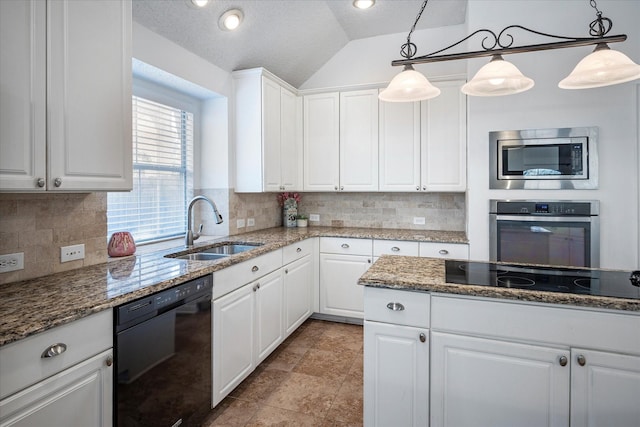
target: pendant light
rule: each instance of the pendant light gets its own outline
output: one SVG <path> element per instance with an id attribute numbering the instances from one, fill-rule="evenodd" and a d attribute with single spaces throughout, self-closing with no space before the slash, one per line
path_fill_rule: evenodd
<path id="1" fill-rule="evenodd" d="M 509 62 L 504 60 L 501 55 L 494 55 L 489 63 L 483 66 L 476 74 L 473 79 L 464 85 L 461 89 L 464 94 L 475 96 L 498 96 L 516 94 L 528 90 L 534 86 L 534 81 L 528 77 L 524 76 L 516 66 Z"/>
<path id="2" fill-rule="evenodd" d="M 431 84 L 425 76 L 417 71 L 410 65 L 406 65 L 401 73 L 395 76 L 389 84 L 388 87 L 379 94 L 379 99 L 383 101 L 392 102 L 411 102 L 430 99 L 439 95 L 441 90 Z"/>
<path id="3" fill-rule="evenodd" d="M 491 61 L 477 72 L 473 79 L 462 87 L 462 92 L 468 95 L 481 96 L 495 96 L 515 94 L 526 91 L 534 86 L 533 80 L 525 76 L 512 64 L 503 59 L 502 55 L 578 47 L 596 45 L 595 51 L 580 61 L 571 74 L 560 82 L 558 86 L 565 89 L 584 89 L 612 85 L 640 79 L 640 66 L 620 52 L 610 49 L 607 44 L 626 41 L 627 36 L 623 34 L 608 36 L 613 24 L 611 19 L 604 17 L 598 8 L 595 0 L 590 0 L 590 6 L 596 10 L 596 19 L 589 24 L 589 37 L 570 37 L 545 33 L 518 25 L 510 25 L 504 28 L 497 34 L 490 29 L 479 29 L 455 43 L 426 55 L 414 56 L 417 50 L 410 38 L 429 0 L 424 0 L 421 8 L 407 38 L 407 42 L 401 48 L 402 59 L 392 61 L 391 66 L 404 66 L 405 70 L 393 79 L 388 88 L 379 95 L 380 99 L 394 101 L 411 101 L 436 96 L 433 90 L 429 91 L 430 82 L 407 71 L 414 71 L 412 65 L 484 57 L 492 57 Z M 553 40 L 553 42 L 516 46 L 513 33 L 520 31 Z M 447 53 L 476 36 L 480 34 L 482 50 L 454 53 Z"/>
<path id="4" fill-rule="evenodd" d="M 597 45 L 594 51 L 579 62 L 569 76 L 562 80 L 558 85 L 562 89 L 580 89 L 601 87 L 631 81 L 640 78 L 640 65 L 636 64 L 624 54 L 618 51 L 610 49 L 606 43 L 602 43 Z"/>

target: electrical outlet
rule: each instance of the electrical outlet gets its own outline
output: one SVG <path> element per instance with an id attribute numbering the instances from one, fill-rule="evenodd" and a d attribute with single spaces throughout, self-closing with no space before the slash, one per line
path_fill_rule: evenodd
<path id="1" fill-rule="evenodd" d="M 17 253 L 2 255 L 0 255 L 0 273 L 8 272 L 13 271 L 20 270 L 24 269 L 24 253 Z"/>
<path id="2" fill-rule="evenodd" d="M 425 217 L 414 217 L 413 220 L 413 224 L 416 225 L 425 225 Z"/>
<path id="3" fill-rule="evenodd" d="M 248 218 L 247 221 L 247 227 L 250 227 L 255 226 L 255 219 L 253 218 Z"/>
<path id="4" fill-rule="evenodd" d="M 309 221 L 314 222 L 319 222 L 320 220 L 320 215 L 318 214 L 310 214 L 309 217 Z"/>
<path id="5" fill-rule="evenodd" d="M 246 227 L 245 226 L 245 219 L 238 219 L 237 222 L 237 227 L 238 229 Z"/>
<path id="6" fill-rule="evenodd" d="M 85 257 L 85 244 L 78 244 L 77 245 L 65 246 L 60 248 L 61 250 L 61 263 L 77 260 L 84 259 Z"/>

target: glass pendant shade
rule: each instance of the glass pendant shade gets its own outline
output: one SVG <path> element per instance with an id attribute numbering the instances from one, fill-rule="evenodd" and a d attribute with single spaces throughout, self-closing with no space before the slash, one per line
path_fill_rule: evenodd
<path id="1" fill-rule="evenodd" d="M 504 60 L 501 55 L 494 55 L 491 61 L 480 69 L 473 78 L 461 88 L 462 92 L 468 95 L 477 96 L 498 96 L 514 94 L 526 91 L 534 86 L 534 81 L 521 73 L 516 66 Z"/>
<path id="2" fill-rule="evenodd" d="M 403 71 L 394 77 L 386 89 L 379 94 L 379 99 L 388 102 L 411 102 L 425 100 L 433 98 L 439 95 L 441 91 L 436 87 L 432 85 L 424 75 L 418 72 L 410 65 L 406 65 Z"/>
<path id="3" fill-rule="evenodd" d="M 618 51 L 612 50 L 605 43 L 597 45 L 596 49 L 579 62 L 569 76 L 562 80 L 558 85 L 562 89 L 580 89 L 601 87 L 631 81 L 640 78 L 640 65 L 636 64 L 624 54 Z"/>

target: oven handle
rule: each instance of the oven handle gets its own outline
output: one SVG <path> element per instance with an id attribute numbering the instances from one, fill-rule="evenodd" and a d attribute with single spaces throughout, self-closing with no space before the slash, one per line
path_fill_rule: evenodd
<path id="1" fill-rule="evenodd" d="M 510 221 L 533 222 L 583 222 L 587 223 L 592 222 L 591 216 L 558 216 L 550 217 L 527 215 L 498 215 L 492 214 L 497 221 Z"/>

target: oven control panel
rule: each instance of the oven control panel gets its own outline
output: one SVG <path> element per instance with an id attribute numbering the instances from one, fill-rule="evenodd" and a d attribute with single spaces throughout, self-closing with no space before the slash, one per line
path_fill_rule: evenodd
<path id="1" fill-rule="evenodd" d="M 491 200 L 491 214 L 522 215 L 560 216 L 589 216 L 598 215 L 598 201 L 542 201 L 520 200 L 507 200 L 503 201 L 495 200 Z"/>

